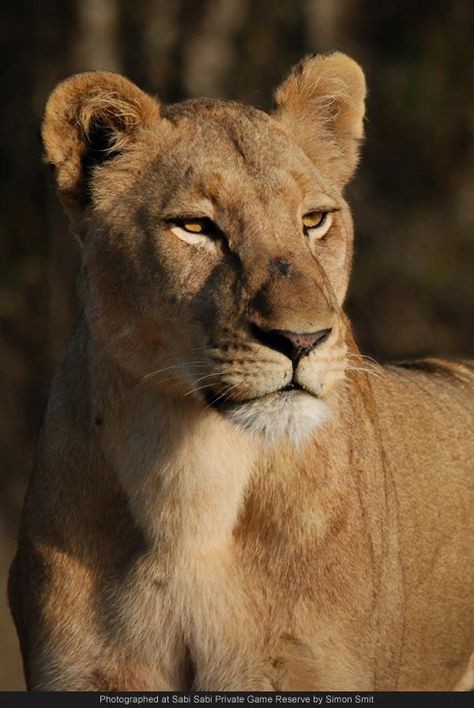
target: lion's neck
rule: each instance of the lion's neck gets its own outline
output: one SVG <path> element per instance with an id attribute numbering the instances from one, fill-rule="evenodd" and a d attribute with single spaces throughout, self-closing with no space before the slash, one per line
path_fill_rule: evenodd
<path id="1" fill-rule="evenodd" d="M 213 551 L 229 542 L 242 506 L 247 483 L 258 458 L 256 446 L 251 437 L 241 432 L 231 423 L 213 411 L 205 411 L 193 402 L 167 398 L 150 389 L 133 393 L 126 405 L 111 407 L 104 425 L 104 442 L 107 456 L 117 471 L 120 483 L 127 495 L 132 513 L 148 539 L 163 551 L 178 551 L 186 556 L 190 553 Z"/>

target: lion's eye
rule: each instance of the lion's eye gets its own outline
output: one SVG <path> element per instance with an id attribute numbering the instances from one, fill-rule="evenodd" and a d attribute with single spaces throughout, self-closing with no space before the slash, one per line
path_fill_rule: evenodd
<path id="1" fill-rule="evenodd" d="M 184 217 L 170 220 L 171 226 L 171 231 L 177 236 L 183 240 L 191 244 L 195 244 L 202 243 L 207 240 L 214 240 L 219 237 L 220 232 L 217 226 L 209 218 L 203 217 Z"/>
<path id="2" fill-rule="evenodd" d="M 319 226 L 324 219 L 326 215 L 324 212 L 312 212 L 303 216 L 303 223 L 304 227 L 309 229 L 314 228 Z"/>
<path id="3" fill-rule="evenodd" d="M 315 212 L 310 212 L 304 215 L 302 219 L 303 227 L 305 233 L 319 239 L 323 237 L 328 232 L 333 220 L 332 212 L 322 211 L 313 211 Z"/>
<path id="4" fill-rule="evenodd" d="M 189 233 L 196 234 L 201 234 L 211 236 L 217 232 L 217 227 L 209 218 L 203 217 L 197 218 L 188 218 L 176 219 L 174 224 Z"/>
<path id="5" fill-rule="evenodd" d="M 181 228 L 191 233 L 203 233 L 205 229 L 204 228 L 203 219 L 198 221 L 182 221 Z"/>

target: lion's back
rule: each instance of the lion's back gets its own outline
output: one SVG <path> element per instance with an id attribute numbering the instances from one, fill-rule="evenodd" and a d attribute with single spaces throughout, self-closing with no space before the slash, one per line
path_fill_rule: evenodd
<path id="1" fill-rule="evenodd" d="M 399 544 L 402 569 L 406 643 L 400 676 L 400 688 L 425 687 L 426 691 L 439 689 L 447 679 L 454 685 L 465 669 L 463 663 L 474 647 L 474 616 L 466 613 L 474 595 L 474 370 L 474 362 L 429 359 L 386 367 L 383 386 L 378 382 L 373 384 L 384 453 L 387 484 L 393 485 L 397 507 Z M 422 667 L 414 667 L 408 658 L 414 655 L 427 657 Z"/>

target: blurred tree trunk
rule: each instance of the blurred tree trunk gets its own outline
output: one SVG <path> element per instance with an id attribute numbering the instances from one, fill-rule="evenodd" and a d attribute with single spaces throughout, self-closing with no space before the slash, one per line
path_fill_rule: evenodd
<path id="1" fill-rule="evenodd" d="M 62 352 L 66 339 L 77 316 L 78 310 L 76 287 L 76 280 L 80 258 L 80 248 L 70 233 L 51 180 L 50 179 L 47 201 L 47 233 L 50 244 L 48 286 L 49 290 L 48 325 L 49 357 L 51 362 L 55 362 Z M 118 44 L 118 5 L 116 0 L 82 0 L 75 4 L 77 14 L 71 39 L 67 72 L 62 68 L 57 81 L 75 72 L 92 70 L 121 71 L 121 62 Z M 46 94 L 54 87 L 55 81 L 45 90 Z"/>

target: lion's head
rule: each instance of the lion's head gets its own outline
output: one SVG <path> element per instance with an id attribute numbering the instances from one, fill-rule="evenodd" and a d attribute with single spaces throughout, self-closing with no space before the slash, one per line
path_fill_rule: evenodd
<path id="1" fill-rule="evenodd" d="M 58 86 L 48 102 L 42 131 L 48 160 L 54 166 L 59 191 L 83 248 L 85 306 L 91 335 L 111 357 L 136 378 L 178 397 L 187 397 L 271 438 L 284 433 L 296 438 L 321 422 L 345 368 L 346 336 L 342 307 L 348 283 L 352 253 L 352 223 L 342 190 L 356 167 L 364 111 L 365 83 L 361 68 L 344 54 L 310 57 L 298 65 L 275 93 L 276 107 L 272 115 L 239 103 L 200 99 L 165 107 L 119 75 L 97 72 L 76 75 Z"/>

